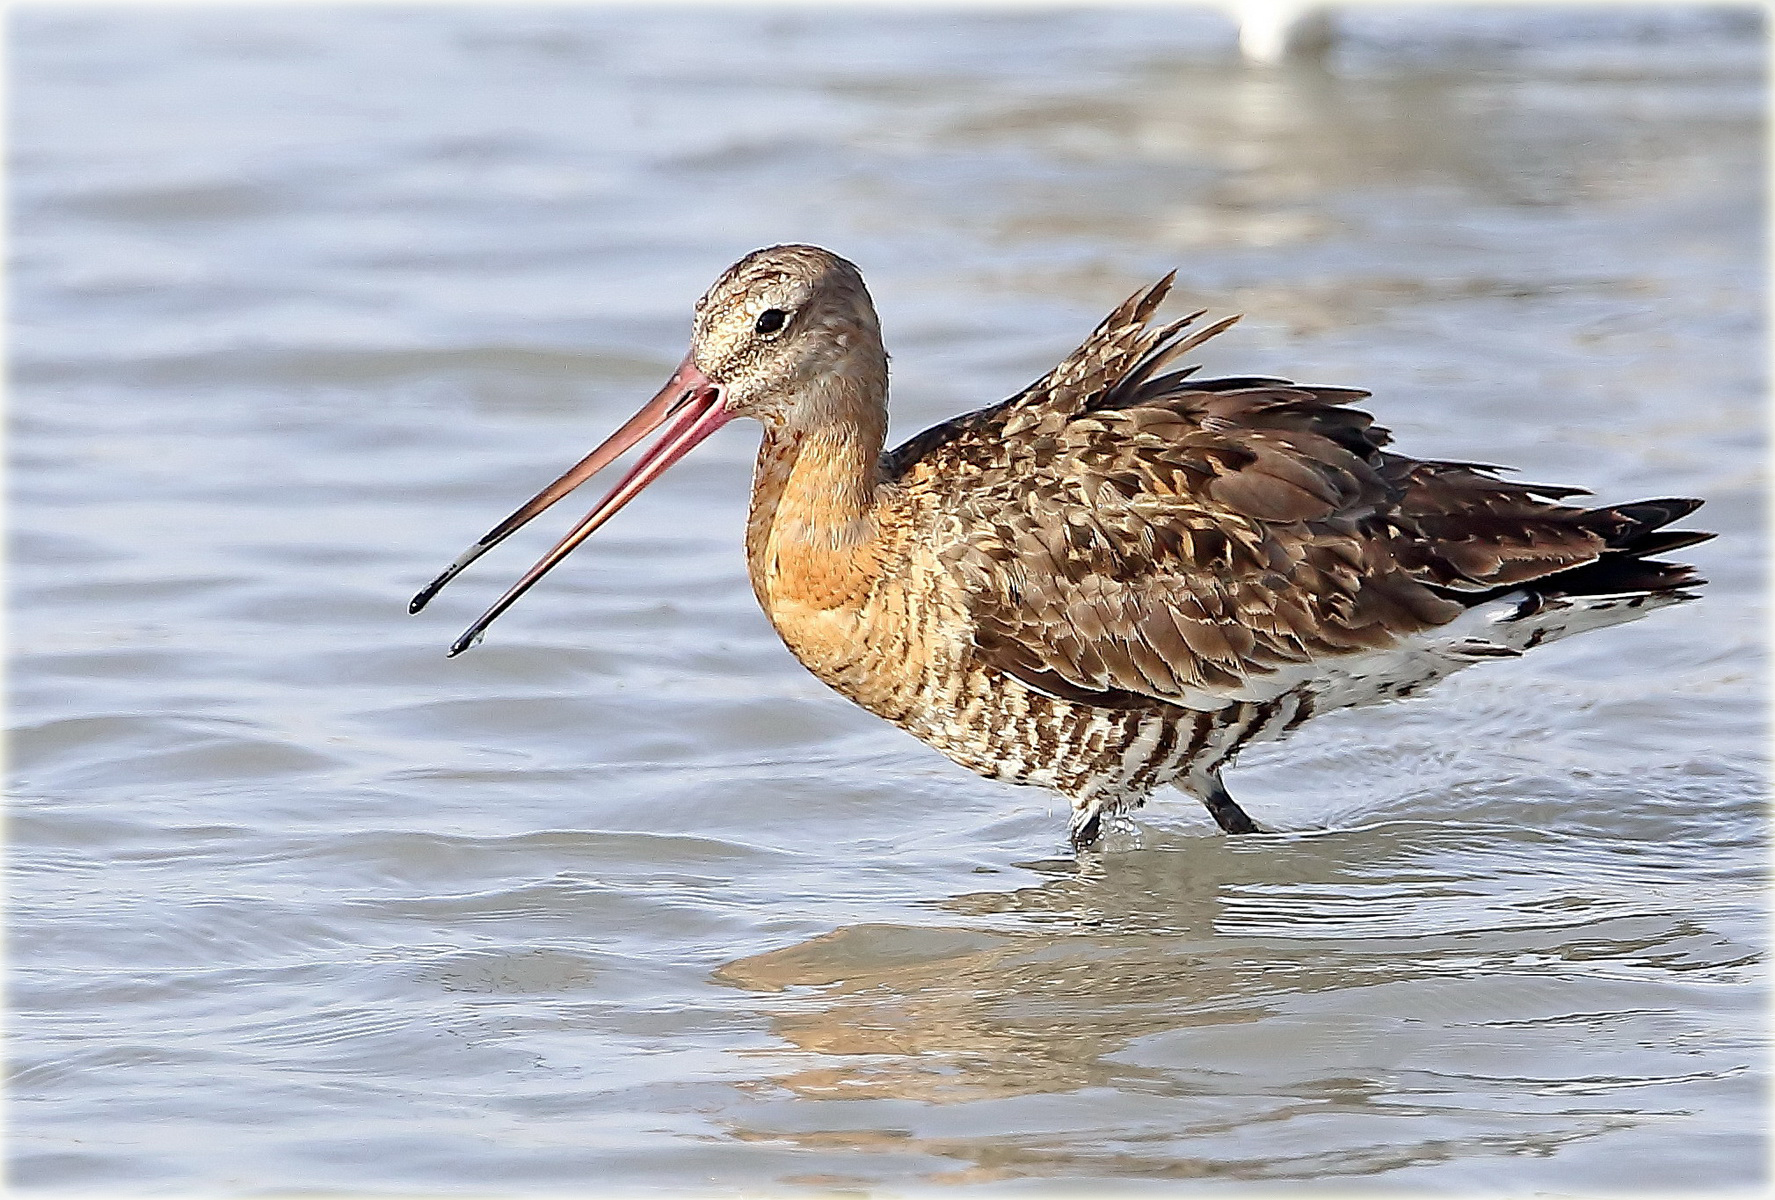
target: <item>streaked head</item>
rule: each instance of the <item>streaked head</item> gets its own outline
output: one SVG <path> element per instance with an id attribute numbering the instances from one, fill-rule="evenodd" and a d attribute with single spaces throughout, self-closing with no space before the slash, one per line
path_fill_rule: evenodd
<path id="1" fill-rule="evenodd" d="M 880 399 L 885 396 L 887 366 L 877 316 L 860 272 L 852 263 L 822 248 L 806 245 L 782 245 L 755 251 L 729 267 L 697 303 L 691 355 L 697 368 L 724 392 L 728 412 L 774 422 L 818 421 L 823 416 L 816 404 L 835 385 Z"/>
<path id="2" fill-rule="evenodd" d="M 691 349 L 662 390 L 600 446 L 483 537 L 413 599 L 409 610 L 415 613 L 471 562 L 600 471 L 658 427 L 666 428 L 607 496 L 451 646 L 452 657 L 476 643 L 488 625 L 536 581 L 675 462 L 734 416 L 750 416 L 774 427 L 814 428 L 838 420 L 880 420 L 887 389 L 887 362 L 873 305 L 857 267 L 831 252 L 810 245 L 782 245 L 752 252 L 727 269 L 697 304 Z"/>

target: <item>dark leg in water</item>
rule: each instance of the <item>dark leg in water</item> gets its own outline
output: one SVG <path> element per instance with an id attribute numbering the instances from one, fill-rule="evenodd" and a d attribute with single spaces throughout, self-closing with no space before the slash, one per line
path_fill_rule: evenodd
<path id="1" fill-rule="evenodd" d="M 1216 771 L 1208 776 L 1208 786 L 1200 798 L 1221 829 L 1230 834 L 1263 832 L 1261 828 L 1252 820 L 1229 794 Z"/>
<path id="2" fill-rule="evenodd" d="M 1222 830 L 1230 834 L 1260 833 L 1265 831 L 1251 819 L 1231 796 L 1216 771 L 1208 776 L 1206 785 L 1199 797 Z M 1096 843 L 1102 831 L 1103 809 L 1095 805 L 1075 812 L 1069 830 L 1069 841 L 1076 852 L 1086 850 Z"/>
<path id="3" fill-rule="evenodd" d="M 1069 829 L 1069 840 L 1075 852 L 1086 850 L 1097 841 L 1101 832 L 1102 810 L 1094 805 L 1084 811 L 1075 813 Z"/>

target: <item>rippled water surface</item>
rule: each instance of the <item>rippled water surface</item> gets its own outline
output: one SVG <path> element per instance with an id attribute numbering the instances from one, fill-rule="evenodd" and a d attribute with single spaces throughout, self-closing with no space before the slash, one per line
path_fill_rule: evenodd
<path id="1" fill-rule="evenodd" d="M 12 446 L 11 1179 L 21 1187 L 170 1194 L 1167 1187 L 1598 1191 L 1759 1184 L 1765 1147 L 1762 31 L 1749 10 L 1364 10 L 1325 69 L 1240 67 L 1223 17 L 1190 8 L 1017 13 L 306 7 L 12 8 Z M 1229 840 L 1175 793 L 1082 860 L 1064 851 L 1061 801 L 977 779 L 826 691 L 791 660 L 753 604 L 738 550 L 754 431 L 736 424 L 685 462 L 457 661 L 443 648 L 564 524 L 529 531 L 412 619 L 405 599 L 464 545 L 649 396 L 683 352 L 691 301 L 740 252 L 781 239 L 824 242 L 862 264 L 895 355 L 895 435 L 1006 395 L 1046 369 L 1126 292 L 1176 266 L 1182 307 L 1250 314 L 1200 356 L 1210 369 L 1362 386 L 1407 451 L 1503 463 L 1613 497 L 1703 495 L 1705 602 L 1469 672 L 1413 703 L 1325 718 L 1228 775 L 1268 835 Z"/>

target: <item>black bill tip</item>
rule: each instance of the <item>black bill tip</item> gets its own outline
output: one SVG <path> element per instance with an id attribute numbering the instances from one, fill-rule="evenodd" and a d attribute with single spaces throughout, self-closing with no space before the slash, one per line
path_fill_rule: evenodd
<path id="1" fill-rule="evenodd" d="M 459 574 L 494 542 L 488 539 L 484 539 L 460 557 L 413 598 L 409 605 L 409 614 L 416 614 L 422 610 L 439 591 Z"/>
<path id="2" fill-rule="evenodd" d="M 477 626 L 467 631 L 452 644 L 446 656 L 447 659 L 456 657 L 476 645 L 483 639 L 485 631 L 483 627 Z"/>
<path id="3" fill-rule="evenodd" d="M 413 597 L 408 608 L 409 614 L 418 614 L 441 589 L 447 581 L 449 577 L 447 573 L 428 585 Z"/>

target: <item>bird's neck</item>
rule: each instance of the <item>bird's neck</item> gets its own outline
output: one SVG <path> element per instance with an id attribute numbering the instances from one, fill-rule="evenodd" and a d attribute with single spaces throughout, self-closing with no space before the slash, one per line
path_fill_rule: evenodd
<path id="1" fill-rule="evenodd" d="M 843 406 L 843 419 L 821 421 L 816 428 L 797 428 L 791 424 L 767 425 L 757 462 L 747 534 L 747 556 L 751 582 L 761 604 L 788 638 L 784 620 L 800 614 L 829 614 L 857 610 L 880 569 L 880 532 L 876 512 L 881 453 L 887 428 L 884 406 L 860 396 Z"/>

